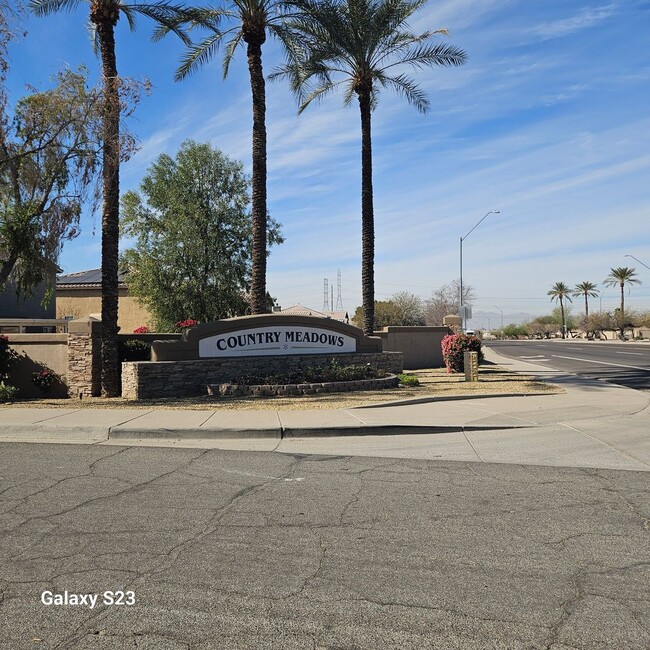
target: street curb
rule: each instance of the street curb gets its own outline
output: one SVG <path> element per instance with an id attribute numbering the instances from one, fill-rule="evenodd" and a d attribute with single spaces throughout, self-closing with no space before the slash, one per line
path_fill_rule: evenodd
<path id="1" fill-rule="evenodd" d="M 282 434 L 282 439 L 293 438 L 328 437 L 373 436 L 408 435 L 419 435 L 453 433 L 460 433 L 466 431 L 483 431 L 527 428 L 529 426 L 510 426 L 506 425 L 492 426 L 444 425 L 373 425 L 369 426 L 335 427 L 318 429 L 284 428 Z"/>
<path id="2" fill-rule="evenodd" d="M 143 428 L 119 427 L 110 429 L 108 435 L 109 440 L 157 439 L 163 440 L 174 439 L 199 440 L 264 439 L 282 439 L 282 432 L 280 427 L 272 429 L 206 429 L 194 428 L 172 429 L 147 429 Z"/>
<path id="3" fill-rule="evenodd" d="M 492 393 L 488 394 L 482 394 L 435 396 L 398 400 L 367 405 L 350 407 L 344 410 L 367 409 L 400 406 L 405 406 L 429 403 L 438 402 L 471 400 L 495 398 L 518 397 L 547 396 L 554 396 L 562 393 Z"/>

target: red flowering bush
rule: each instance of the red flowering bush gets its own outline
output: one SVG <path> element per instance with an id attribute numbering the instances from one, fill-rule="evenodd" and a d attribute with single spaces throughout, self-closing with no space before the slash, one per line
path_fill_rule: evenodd
<path id="1" fill-rule="evenodd" d="M 145 326 L 141 326 L 133 330 L 133 333 L 138 334 L 146 334 L 151 333 L 151 331 L 149 327 Z"/>
<path id="2" fill-rule="evenodd" d="M 442 349 L 443 359 L 447 368 L 447 372 L 464 372 L 464 351 L 474 351 L 479 353 L 479 362 L 483 361 L 483 355 L 481 349 L 481 342 L 479 338 L 475 336 L 462 334 L 452 334 L 444 337 L 442 341 Z"/>
<path id="3" fill-rule="evenodd" d="M 48 368 L 45 368 L 41 370 L 33 373 L 32 378 L 33 383 L 37 386 L 44 392 L 48 392 L 53 384 L 57 377 L 56 373 L 52 370 Z"/>
<path id="4" fill-rule="evenodd" d="M 192 319 L 187 319 L 185 320 L 176 322 L 175 326 L 182 331 L 188 328 L 193 327 L 199 324 L 200 323 L 196 320 Z"/>

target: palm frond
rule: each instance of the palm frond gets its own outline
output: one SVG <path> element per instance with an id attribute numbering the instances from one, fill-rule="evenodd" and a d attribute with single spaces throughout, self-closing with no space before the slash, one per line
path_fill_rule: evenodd
<path id="1" fill-rule="evenodd" d="M 222 71 L 224 80 L 228 76 L 229 68 L 237 48 L 242 41 L 243 37 L 243 34 L 241 30 L 237 30 L 235 36 L 228 42 L 224 56 L 222 66 Z"/>
<path id="2" fill-rule="evenodd" d="M 76 9 L 81 0 L 30 0 L 28 7 L 31 12 L 38 16 L 46 16 L 61 11 L 66 11 L 70 12 Z"/>
<path id="3" fill-rule="evenodd" d="M 414 106 L 420 113 L 428 113 L 430 104 L 425 92 L 420 89 L 413 79 L 405 75 L 399 75 L 394 77 L 382 74 L 377 76 L 377 79 L 383 87 L 390 87 L 405 98 L 410 105 Z"/>
<path id="4" fill-rule="evenodd" d="M 165 34 L 171 32 L 175 33 L 186 45 L 190 45 L 191 42 L 182 25 L 189 20 L 190 12 L 180 5 L 173 5 L 165 2 L 150 4 L 124 4 L 119 7 L 126 17 L 132 30 L 135 28 L 135 16 L 138 14 L 144 15 L 154 21 L 158 26 L 153 35 L 153 40 L 159 40 L 161 34 Z"/>
<path id="5" fill-rule="evenodd" d="M 218 51 L 222 40 L 222 33 L 215 33 L 200 43 L 189 47 L 181 59 L 181 64 L 175 74 L 175 80 L 178 81 L 183 79 L 211 60 Z"/>

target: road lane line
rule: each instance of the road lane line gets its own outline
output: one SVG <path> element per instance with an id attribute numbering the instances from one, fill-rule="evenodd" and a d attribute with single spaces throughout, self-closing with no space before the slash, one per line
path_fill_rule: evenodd
<path id="1" fill-rule="evenodd" d="M 601 361 L 588 360 L 586 359 L 557 355 L 551 355 L 552 357 L 580 361 L 588 363 L 592 363 L 598 365 L 605 365 L 625 368 L 632 369 L 636 369 L 648 372 L 650 372 L 650 368 L 633 366 L 629 365 L 619 364 Z"/>
<path id="2" fill-rule="evenodd" d="M 644 356 L 644 354 L 643 353 L 625 352 L 615 352 L 616 354 L 631 355 L 640 356 Z"/>

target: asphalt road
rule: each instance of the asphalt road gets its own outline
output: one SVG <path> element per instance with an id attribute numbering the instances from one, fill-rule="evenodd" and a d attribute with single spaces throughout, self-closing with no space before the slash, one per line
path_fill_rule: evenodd
<path id="1" fill-rule="evenodd" d="M 5 443 L 0 446 L 0 648 L 37 648 L 276 649 L 445 649 L 640 649 L 650 647 L 649 487 L 647 473 L 585 469 L 195 450 Z M 105 603 L 105 592 L 126 592 L 122 605 Z M 64 594 L 81 604 L 48 604 Z M 100 599 L 90 608 L 91 595 Z"/>
<path id="2" fill-rule="evenodd" d="M 485 345 L 489 346 L 502 355 L 588 377 L 603 379 L 613 383 L 641 390 L 650 390 L 650 345 L 627 343 L 603 343 L 584 341 L 534 340 L 532 341 L 486 341 Z"/>

